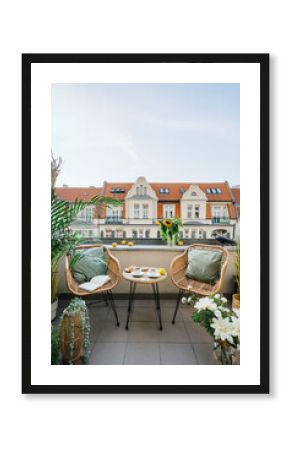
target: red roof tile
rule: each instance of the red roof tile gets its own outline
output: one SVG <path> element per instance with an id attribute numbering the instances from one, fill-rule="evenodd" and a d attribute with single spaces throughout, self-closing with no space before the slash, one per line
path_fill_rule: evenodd
<path id="1" fill-rule="evenodd" d="M 179 201 L 183 195 L 183 191 L 185 191 L 192 185 L 196 184 L 205 194 L 208 201 L 232 201 L 231 193 L 227 183 L 223 182 L 219 183 L 181 183 L 183 182 L 175 183 L 168 183 L 164 182 L 162 183 L 149 183 L 150 185 L 156 193 L 159 202 L 166 201 Z M 77 188 L 64 187 L 56 189 L 57 194 L 62 198 L 72 201 L 77 197 L 82 199 L 91 198 L 96 195 L 100 195 L 102 188 Z M 103 196 L 115 198 L 120 200 L 124 200 L 134 183 L 105 182 Z M 208 193 L 206 189 L 221 189 L 221 194 Z M 112 189 L 119 189 L 125 190 L 122 193 L 112 192 Z M 160 193 L 160 189 L 168 189 L 169 193 Z M 87 196 L 83 195 L 86 191 Z"/>
<path id="2" fill-rule="evenodd" d="M 209 201 L 232 201 L 231 193 L 227 183 L 223 182 L 219 183 L 181 183 L 183 182 L 175 183 L 169 183 L 165 182 L 161 183 L 148 183 L 153 189 L 155 191 L 159 201 L 179 201 L 183 194 L 182 190 L 186 191 L 192 184 L 197 184 L 201 190 L 205 193 Z M 129 183 L 107 182 L 105 186 L 104 196 L 109 196 L 120 200 L 124 200 L 128 192 L 132 187 L 134 183 Z M 221 189 L 221 194 L 208 193 L 206 189 Z M 112 193 L 111 190 L 119 188 L 123 189 L 125 193 Z M 169 193 L 160 193 L 160 189 L 168 189 Z"/>
<path id="3" fill-rule="evenodd" d="M 238 205 L 240 205 L 240 188 L 232 188 L 232 190 L 235 200 Z"/>
<path id="4" fill-rule="evenodd" d="M 101 194 L 101 192 L 102 188 L 96 187 L 97 188 L 87 187 L 80 187 L 82 188 L 74 187 L 60 187 L 55 189 L 56 195 L 60 198 L 64 200 L 67 200 L 72 203 L 77 198 L 80 200 L 86 201 L 90 201 L 93 197 Z"/>
<path id="5" fill-rule="evenodd" d="M 163 200 L 167 201 L 174 200 L 178 200 L 182 197 L 183 193 L 181 190 L 186 190 L 192 185 L 196 185 L 204 192 L 206 196 L 209 201 L 232 201 L 231 193 L 227 183 L 223 182 L 217 183 L 200 183 L 193 182 L 189 183 L 149 183 L 155 191 L 157 195 L 159 200 Z M 220 194 L 208 193 L 206 189 L 220 189 L 221 193 Z M 169 193 L 160 194 L 160 189 L 164 189 L 164 188 L 169 190 Z"/>
<path id="6" fill-rule="evenodd" d="M 236 216 L 233 204 L 231 202 L 229 205 L 228 203 L 229 216 L 231 219 L 235 219 L 236 217 Z"/>
<path id="7" fill-rule="evenodd" d="M 103 195 L 106 197 L 111 197 L 120 200 L 124 200 L 129 191 L 133 185 L 135 183 L 126 183 L 110 182 L 106 182 L 104 183 L 105 187 Z M 116 193 L 110 191 L 113 189 L 119 189 L 117 188 L 125 190 L 124 191 L 123 193 Z"/>

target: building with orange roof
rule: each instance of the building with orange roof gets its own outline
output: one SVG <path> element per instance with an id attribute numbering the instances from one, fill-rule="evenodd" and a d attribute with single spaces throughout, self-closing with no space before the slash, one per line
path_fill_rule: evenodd
<path id="1" fill-rule="evenodd" d="M 98 211 L 94 205 L 89 205 L 80 212 L 78 216 L 76 221 L 72 225 L 73 229 L 82 233 L 84 237 L 93 239 L 98 237 L 97 224 Z M 96 187 L 92 186 L 88 187 L 70 187 L 64 184 L 63 187 L 59 187 L 55 188 L 55 194 L 60 198 L 68 201 L 72 203 L 77 199 L 85 202 L 89 202 L 95 197 L 101 195 L 102 189 L 101 187 Z"/>
<path id="2" fill-rule="evenodd" d="M 112 182 L 104 182 L 102 188 L 71 188 L 67 187 L 57 188 L 56 193 L 62 198 L 72 201 L 76 198 L 89 201 L 95 194 L 120 200 L 120 204 L 116 206 L 107 205 L 103 202 L 97 210 L 91 206 L 84 210 L 76 222 L 75 227 L 83 232 L 86 237 L 95 238 L 122 239 L 152 239 L 160 238 L 160 228 L 156 223 L 160 219 L 177 217 L 181 219 L 183 224 L 181 238 L 188 239 L 209 239 L 222 235 L 233 239 L 235 235 L 235 226 L 238 220 L 237 189 L 231 189 L 228 182 L 201 183 L 197 182 L 183 182 L 169 183 L 149 182 L 141 175 L 134 183 Z"/>
<path id="3" fill-rule="evenodd" d="M 156 238 L 160 237 L 160 231 L 156 221 L 164 218 L 177 217 L 182 219 L 183 223 L 182 237 L 186 239 L 212 238 L 218 234 L 222 234 L 230 238 L 234 237 L 234 226 L 237 221 L 237 216 L 235 211 L 233 194 L 227 182 L 200 183 L 196 182 L 187 182 L 166 183 L 148 182 L 142 175 L 133 183 L 104 182 L 102 195 L 119 199 L 121 203 L 118 207 L 102 207 L 98 220 L 98 225 L 101 238 L 131 239 Z"/>

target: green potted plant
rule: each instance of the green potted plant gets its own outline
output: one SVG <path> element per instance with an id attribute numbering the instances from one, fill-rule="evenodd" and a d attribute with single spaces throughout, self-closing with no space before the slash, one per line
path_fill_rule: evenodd
<path id="1" fill-rule="evenodd" d="M 85 301 L 77 297 L 72 299 L 68 307 L 63 312 L 60 321 L 60 346 L 62 357 L 62 361 L 66 364 L 74 364 L 81 358 L 83 358 L 84 362 L 87 362 L 90 352 L 90 339 L 89 341 L 90 328 L 89 313 Z"/>
<path id="2" fill-rule="evenodd" d="M 193 321 L 202 325 L 214 340 L 213 352 L 217 360 L 222 364 L 232 364 L 236 363 L 237 353 L 240 343 L 240 324 L 239 309 L 230 310 L 227 306 L 227 299 L 218 293 L 219 294 L 212 294 L 199 299 L 194 296 L 187 297 L 182 298 L 182 302 L 194 305 L 194 311 L 192 317 Z"/>
<path id="3" fill-rule="evenodd" d="M 105 202 L 109 207 L 112 205 L 119 205 L 120 201 L 115 199 L 99 196 L 95 196 L 88 203 L 77 199 L 72 203 L 61 199 L 56 196 L 55 189 L 56 181 L 61 169 L 62 163 L 62 158 L 53 158 L 52 154 L 51 167 L 51 306 L 51 320 L 55 319 L 56 315 L 58 301 L 59 273 L 58 269 L 60 261 L 65 254 L 69 253 L 73 256 L 70 261 L 71 268 L 81 256 L 75 253 L 75 248 L 83 242 L 83 236 L 78 232 L 71 230 L 70 226 L 80 212 L 89 205 L 94 205 L 96 206 L 100 203 Z"/>
<path id="4" fill-rule="evenodd" d="M 236 247 L 235 264 L 235 277 L 234 275 L 235 281 L 235 288 L 236 292 L 232 295 L 232 308 L 240 308 L 240 241 L 239 239 L 236 243 Z"/>
<path id="5" fill-rule="evenodd" d="M 52 365 L 56 365 L 60 364 L 60 346 L 59 331 L 58 327 L 53 327 L 53 325 L 51 325 L 51 363 Z"/>
<path id="6" fill-rule="evenodd" d="M 168 245 L 172 246 L 177 244 L 179 240 L 180 232 L 181 226 L 182 228 L 182 223 L 180 219 L 176 218 L 165 218 L 167 219 L 163 219 L 160 223 L 158 220 L 158 224 L 160 225 L 161 236 L 162 240 L 166 241 Z"/>

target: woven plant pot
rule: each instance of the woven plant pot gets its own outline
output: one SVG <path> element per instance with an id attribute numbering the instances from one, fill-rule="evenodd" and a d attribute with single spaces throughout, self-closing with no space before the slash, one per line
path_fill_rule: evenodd
<path id="1" fill-rule="evenodd" d="M 240 294 L 237 293 L 232 295 L 232 308 L 239 309 L 240 307 Z"/>
<path id="2" fill-rule="evenodd" d="M 71 360 L 72 364 L 76 362 L 83 356 L 83 350 L 84 336 L 83 331 L 81 327 L 81 316 L 82 312 L 77 312 L 71 316 L 64 316 L 62 320 L 60 331 L 60 346 L 63 357 L 64 364 L 67 363 Z M 70 355 L 71 350 L 70 348 L 72 332 L 71 329 L 73 326 L 73 347 L 74 349 L 73 354 L 71 359 Z"/>

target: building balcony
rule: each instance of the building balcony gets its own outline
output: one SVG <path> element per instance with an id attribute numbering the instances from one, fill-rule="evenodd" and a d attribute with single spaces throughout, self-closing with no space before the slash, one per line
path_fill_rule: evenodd
<path id="1" fill-rule="evenodd" d="M 121 218 L 106 218 L 105 220 L 105 224 L 115 225 L 119 225 L 124 223 L 124 220 Z"/>
<path id="2" fill-rule="evenodd" d="M 72 225 L 92 225 L 94 222 L 95 221 L 91 218 L 78 218 L 73 221 L 72 220 Z"/>
<path id="3" fill-rule="evenodd" d="M 216 218 L 212 218 L 211 221 L 212 224 L 216 224 L 227 225 L 231 224 L 231 219 L 229 218 L 220 218 L 214 217 Z"/>
<path id="4" fill-rule="evenodd" d="M 113 291 L 120 325 L 116 327 L 111 307 L 106 306 L 102 297 L 91 297 L 87 301 L 91 323 L 91 341 L 93 345 L 89 364 L 172 364 L 209 365 L 218 364 L 213 355 L 213 340 L 204 329 L 192 321 L 193 307 L 181 304 L 176 319 L 176 323 L 172 325 L 172 319 L 176 303 L 177 290 L 171 281 L 170 272 L 170 265 L 173 258 L 181 253 L 186 247 L 173 247 L 153 245 L 137 245 L 133 247 L 119 245 L 116 249 L 108 245 L 111 252 L 119 260 L 122 270 L 130 265 L 164 267 L 168 274 L 167 278 L 159 284 L 161 311 L 163 330 L 159 330 L 156 310 L 152 294 L 152 287 L 145 284 L 137 284 L 133 311 L 128 332 L 125 328 L 128 306 L 129 284 L 123 277 Z M 227 247 L 229 252 L 229 261 L 221 291 L 228 299 L 228 305 L 231 306 L 231 296 L 234 287 L 233 280 L 235 265 L 235 247 Z M 63 309 L 68 303 L 71 296 L 67 290 L 64 275 L 64 268 L 61 267 L 61 280 L 58 318 Z"/>

